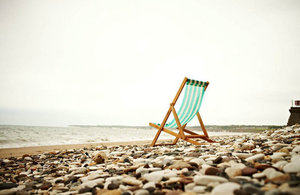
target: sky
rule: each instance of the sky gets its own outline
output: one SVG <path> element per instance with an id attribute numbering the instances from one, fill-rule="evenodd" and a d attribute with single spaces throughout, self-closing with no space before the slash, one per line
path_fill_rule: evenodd
<path id="1" fill-rule="evenodd" d="M 74 125 L 146 125 L 150 122 L 161 122 L 184 77 L 210 82 L 205 94 L 200 111 L 204 124 L 211 125 L 286 125 L 288 118 L 292 99 L 300 99 L 300 0 L 294 0 L 186 0 L 182 1 L 168 0 L 116 0 L 96 1 L 62 0 L 58 1 L 46 0 L 28 0 L 24 1 L 10 0 L 0 0 L 0 124 L 15 125 L 61 126 Z M 190 125 L 198 125 L 198 120 L 193 120 Z"/>

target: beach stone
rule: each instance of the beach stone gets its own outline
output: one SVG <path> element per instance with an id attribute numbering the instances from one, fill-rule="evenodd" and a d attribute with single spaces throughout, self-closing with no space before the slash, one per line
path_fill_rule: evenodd
<path id="1" fill-rule="evenodd" d="M 263 154 L 257 154 L 255 155 L 247 158 L 244 160 L 248 162 L 252 161 L 256 161 L 264 158 L 266 156 Z"/>
<path id="2" fill-rule="evenodd" d="M 92 189 L 93 188 L 85 187 L 78 190 L 79 195 L 80 194 L 83 194 L 91 191 Z"/>
<path id="3" fill-rule="evenodd" d="M 195 163 L 199 166 L 199 165 L 206 164 L 206 163 L 203 159 L 197 158 L 193 158 L 195 159 L 190 160 L 190 162 Z"/>
<path id="4" fill-rule="evenodd" d="M 151 187 L 155 188 L 156 187 L 155 182 L 149 182 L 143 185 L 143 189 L 150 188 L 150 187 L 153 188 Z"/>
<path id="5" fill-rule="evenodd" d="M 146 180 L 150 182 L 157 182 L 161 181 L 164 175 L 165 174 L 161 171 L 156 171 L 158 172 L 147 173 L 149 174 L 144 174 L 142 177 Z"/>
<path id="6" fill-rule="evenodd" d="M 84 174 L 89 170 L 87 168 L 83 167 L 78 167 L 80 168 L 75 168 L 75 170 L 73 170 L 72 175 L 83 174 Z"/>
<path id="7" fill-rule="evenodd" d="M 264 170 L 268 168 L 271 168 L 272 166 L 273 165 L 262 163 L 256 163 L 254 164 L 254 168 L 255 168 L 259 170 Z"/>
<path id="8" fill-rule="evenodd" d="M 8 189 L 0 190 L 0 195 L 12 195 L 17 194 L 15 193 L 19 190 L 15 188 L 12 188 Z"/>
<path id="9" fill-rule="evenodd" d="M 284 147 L 286 148 L 282 148 L 277 151 L 278 152 L 282 152 L 286 154 L 287 155 L 291 154 L 290 153 L 288 149 L 289 148 Z"/>
<path id="10" fill-rule="evenodd" d="M 289 195 L 299 195 L 300 193 L 300 188 L 288 188 L 284 189 L 279 189 L 284 193 L 285 193 Z"/>
<path id="11" fill-rule="evenodd" d="M 291 158 L 291 162 L 295 162 L 295 163 L 300 161 L 300 155 L 293 155 Z"/>
<path id="12" fill-rule="evenodd" d="M 101 189 L 96 191 L 96 195 L 121 195 L 121 191 L 119 190 L 105 190 Z"/>
<path id="13" fill-rule="evenodd" d="M 219 174 L 220 170 L 218 168 L 212 167 L 208 167 L 205 171 L 205 173 L 203 174 L 208 175 L 217 175 L 218 172 Z"/>
<path id="14" fill-rule="evenodd" d="M 274 164 L 272 166 L 280 170 L 283 170 L 283 167 L 287 164 L 289 163 L 286 161 L 279 161 Z"/>
<path id="15" fill-rule="evenodd" d="M 131 177 L 125 177 L 122 181 L 123 183 L 135 186 L 141 186 L 143 184 L 142 181 L 135 179 L 137 178 Z"/>
<path id="16" fill-rule="evenodd" d="M 242 190 L 248 194 L 255 194 L 259 195 L 264 193 L 262 192 L 264 191 L 260 190 L 260 188 L 250 183 L 245 183 L 247 184 L 242 185 Z"/>
<path id="17" fill-rule="evenodd" d="M 110 190 L 118 189 L 119 188 L 119 184 L 111 183 L 109 185 L 108 183 L 107 189 Z"/>
<path id="18" fill-rule="evenodd" d="M 104 179 L 102 178 L 98 178 L 100 179 L 97 179 L 85 182 L 80 185 L 80 188 L 86 188 L 84 187 L 92 188 L 97 185 L 99 184 L 103 184 L 104 183 Z"/>
<path id="19" fill-rule="evenodd" d="M 281 184 L 287 182 L 290 180 L 290 175 L 288 174 L 281 174 L 283 175 L 276 176 L 271 178 L 270 181 L 274 182 L 272 183 Z"/>
<path id="20" fill-rule="evenodd" d="M 18 186 L 18 184 L 14 183 L 0 183 L 0 190 L 13 188 Z"/>
<path id="21" fill-rule="evenodd" d="M 194 177 L 194 183 L 198 184 L 199 185 L 208 185 L 210 183 L 217 182 L 221 183 L 229 181 L 225 178 L 217 176 L 211 176 L 207 175 L 201 176 L 198 175 Z"/>
<path id="22" fill-rule="evenodd" d="M 266 195 L 280 195 L 283 194 L 279 191 L 281 190 L 276 189 L 272 189 L 267 191 L 263 194 Z"/>
<path id="23" fill-rule="evenodd" d="M 185 186 L 184 188 L 185 192 L 192 192 L 194 188 L 196 185 L 195 183 L 190 183 L 186 185 Z"/>
<path id="24" fill-rule="evenodd" d="M 276 153 L 272 153 L 274 154 L 269 157 L 274 161 L 272 162 L 276 162 L 282 159 L 284 155 L 285 157 L 286 155 L 286 153 L 282 152 L 274 152 Z"/>
<path id="25" fill-rule="evenodd" d="M 23 158 L 25 159 L 23 160 L 32 161 L 32 158 L 28 156 L 27 156 Z"/>
<path id="26" fill-rule="evenodd" d="M 44 182 L 40 187 L 41 190 L 48 190 L 51 186 L 52 188 L 52 184 L 49 182 Z"/>
<path id="27" fill-rule="evenodd" d="M 144 174 L 149 173 L 149 169 L 148 168 L 140 167 L 136 169 L 136 173 L 139 174 L 139 173 L 143 175 Z"/>
<path id="28" fill-rule="evenodd" d="M 105 162 L 107 158 L 106 153 L 102 152 L 97 152 L 93 157 L 93 161 L 97 163 L 98 164 L 104 163 Z"/>
<path id="29" fill-rule="evenodd" d="M 192 166 L 188 163 L 184 161 L 175 161 L 170 167 L 169 165 L 169 169 L 177 169 L 177 170 L 185 168 L 192 168 Z"/>
<path id="30" fill-rule="evenodd" d="M 135 195 L 149 195 L 150 194 L 148 190 L 144 189 L 139 189 L 141 190 L 137 190 L 135 193 Z"/>
<path id="31" fill-rule="evenodd" d="M 237 176 L 241 176 L 242 174 L 242 169 L 240 168 L 229 167 L 225 169 L 225 173 L 231 178 L 233 178 Z"/>
<path id="32" fill-rule="evenodd" d="M 266 176 L 267 178 L 271 180 L 272 179 L 280 176 L 284 174 L 280 172 L 275 170 L 274 168 L 268 168 L 263 171 L 263 172 Z"/>
<path id="33" fill-rule="evenodd" d="M 167 169 L 163 171 L 160 171 L 163 173 L 163 177 L 168 178 L 176 177 L 177 175 L 177 170 L 172 169 L 174 170 Z"/>
<path id="34" fill-rule="evenodd" d="M 245 176 L 251 176 L 258 171 L 256 170 L 258 169 L 250 167 L 246 167 L 242 169 L 242 175 Z"/>
<path id="35" fill-rule="evenodd" d="M 6 164 L 9 164 L 11 161 L 8 159 L 3 159 L 2 162 Z"/>
<path id="36" fill-rule="evenodd" d="M 254 178 L 258 178 L 256 179 L 262 178 L 266 176 L 264 173 L 255 173 L 251 176 Z"/>
<path id="37" fill-rule="evenodd" d="M 220 156 L 219 156 L 213 160 L 214 165 L 215 164 L 218 164 L 222 162 L 223 158 Z"/>
<path id="38" fill-rule="evenodd" d="M 234 191 L 240 189 L 240 185 L 236 183 L 230 182 L 226 182 L 228 183 L 223 183 L 219 185 L 218 185 L 212 190 L 211 195 L 225 195 L 223 194 L 230 195 L 234 195 Z"/>
<path id="39" fill-rule="evenodd" d="M 292 155 L 300 155 L 300 146 L 296 146 L 292 151 Z"/>
<path id="40" fill-rule="evenodd" d="M 242 150 L 251 150 L 255 148 L 254 144 L 252 143 L 243 143 L 241 149 Z"/>
<path id="41" fill-rule="evenodd" d="M 293 162 L 289 162 L 291 163 L 287 163 L 283 168 L 283 171 L 286 173 L 296 173 L 300 172 L 300 163 L 298 162 L 299 163 Z"/>
<path id="42" fill-rule="evenodd" d="M 196 193 L 205 193 L 206 187 L 207 186 L 195 186 L 192 191 Z"/>
<path id="43" fill-rule="evenodd" d="M 252 156 L 252 154 L 250 153 L 233 153 L 234 156 L 236 156 L 241 159 L 245 159 Z"/>
<path id="44" fill-rule="evenodd" d="M 194 192 L 183 192 L 185 193 L 181 193 L 180 195 L 198 195 Z"/>
<path id="45" fill-rule="evenodd" d="M 184 193 L 177 191 L 168 191 L 164 194 L 167 195 L 181 195 Z"/>

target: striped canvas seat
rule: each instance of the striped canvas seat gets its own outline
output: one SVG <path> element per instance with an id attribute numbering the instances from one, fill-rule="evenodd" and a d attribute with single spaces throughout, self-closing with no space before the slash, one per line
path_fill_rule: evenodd
<path id="1" fill-rule="evenodd" d="M 149 125 L 158 129 L 157 133 L 150 146 L 155 146 L 157 140 L 159 136 L 162 131 L 174 136 L 176 136 L 172 144 L 177 144 L 178 139 L 182 139 L 186 141 L 196 145 L 200 145 L 200 143 L 191 139 L 196 139 L 200 138 L 209 142 L 214 142 L 213 140 L 209 139 L 209 137 L 199 113 L 199 110 L 201 106 L 204 94 L 209 82 L 205 82 L 184 78 L 184 79 L 174 99 L 170 105 L 170 107 L 162 123 L 161 124 L 155 123 L 149 123 Z M 204 135 L 200 135 L 187 129 L 186 128 L 187 124 L 196 116 L 196 114 L 202 129 Z M 185 92 L 180 108 L 176 112 L 175 105 L 181 93 L 185 87 Z M 167 121 L 171 113 L 173 114 L 174 118 L 168 124 Z M 174 128 L 180 131 L 177 133 L 174 132 Z M 168 128 L 173 128 L 173 130 L 167 129 Z M 187 133 L 188 135 L 184 134 Z"/>
<path id="2" fill-rule="evenodd" d="M 180 107 L 177 113 L 181 124 L 184 125 L 190 122 L 195 116 L 199 111 L 203 98 L 205 91 L 206 86 L 207 88 L 208 82 L 204 82 L 188 79 L 186 83 L 184 96 Z M 171 122 L 166 124 L 166 127 L 172 128 L 176 128 L 178 127 L 174 118 Z"/>

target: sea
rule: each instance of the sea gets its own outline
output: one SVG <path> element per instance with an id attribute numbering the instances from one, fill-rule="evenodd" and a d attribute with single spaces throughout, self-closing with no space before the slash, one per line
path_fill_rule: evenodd
<path id="1" fill-rule="evenodd" d="M 3 125 L 0 125 L 0 148 L 16 148 L 34 146 L 64 145 L 71 144 L 86 144 L 91 143 L 114 142 L 138 141 L 147 140 L 152 140 L 157 132 L 156 129 L 149 127 L 139 127 L 117 126 L 78 126 L 56 127 L 34 126 Z M 236 132 L 220 131 L 216 132 L 212 131 L 213 132 L 208 132 L 210 136 L 235 135 L 248 134 L 243 132 Z M 162 132 L 159 139 L 170 139 L 175 138 L 163 132 Z"/>

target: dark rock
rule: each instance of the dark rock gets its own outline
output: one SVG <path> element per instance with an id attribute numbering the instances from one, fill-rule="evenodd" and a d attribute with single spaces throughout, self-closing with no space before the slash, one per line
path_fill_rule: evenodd
<path id="1" fill-rule="evenodd" d="M 120 195 L 131 195 L 131 193 L 129 192 L 124 192 Z"/>
<path id="2" fill-rule="evenodd" d="M 205 175 L 216 175 L 220 172 L 218 168 L 212 167 L 208 167 L 205 171 Z"/>
<path id="3" fill-rule="evenodd" d="M 211 186 L 207 186 L 205 190 L 207 192 L 211 192 L 213 189 L 213 187 Z"/>
<path id="4" fill-rule="evenodd" d="M 213 161 L 214 164 L 218 164 L 222 162 L 223 158 L 220 156 L 219 156 L 214 160 Z"/>
<path id="5" fill-rule="evenodd" d="M 235 195 L 250 195 L 250 194 L 246 192 L 241 189 L 235 189 L 233 193 Z"/>
<path id="6" fill-rule="evenodd" d="M 78 192 L 81 194 L 82 193 L 91 192 L 92 188 L 88 187 L 83 187 L 85 188 L 81 188 Z"/>
<path id="7" fill-rule="evenodd" d="M 112 183 L 108 185 L 107 189 L 112 190 L 120 188 L 119 187 L 119 185 Z"/>
<path id="8" fill-rule="evenodd" d="M 131 163 L 129 159 L 127 158 L 125 158 L 123 162 L 126 163 Z"/>
<path id="9" fill-rule="evenodd" d="M 77 182 L 77 181 L 79 177 L 75 176 L 71 176 L 66 180 L 65 184 Z"/>
<path id="10" fill-rule="evenodd" d="M 289 181 L 288 183 L 290 187 L 300 187 L 300 180 L 296 181 Z"/>
<path id="11" fill-rule="evenodd" d="M 51 186 L 52 188 L 52 184 L 49 182 L 45 182 L 41 185 L 40 189 L 43 190 L 48 190 Z"/>
<path id="12" fill-rule="evenodd" d="M 44 182 L 40 188 L 42 190 L 48 190 L 51 186 L 52 188 L 52 184 L 49 182 Z"/>
<path id="13" fill-rule="evenodd" d="M 261 195 L 265 193 L 256 186 L 249 183 L 247 183 L 243 185 L 242 188 L 243 191 L 248 193 L 249 194 L 254 194 Z"/>
<path id="14" fill-rule="evenodd" d="M 148 190 L 151 195 L 155 190 L 155 188 L 153 187 L 150 187 L 146 188 L 147 192 Z"/>
<path id="15" fill-rule="evenodd" d="M 8 189 L 13 188 L 18 186 L 18 184 L 12 183 L 0 183 L 0 187 L 1 191 L 3 189 Z"/>
<path id="16" fill-rule="evenodd" d="M 189 172 L 184 172 L 183 175 L 186 176 L 191 176 L 193 173 L 193 171 L 187 171 Z"/>
<path id="17" fill-rule="evenodd" d="M 160 191 L 157 191 L 151 194 L 152 195 L 165 195 L 165 193 Z"/>
<path id="18" fill-rule="evenodd" d="M 104 187 L 105 186 L 101 183 L 100 183 L 96 185 L 92 188 L 98 188 L 103 189 Z"/>

